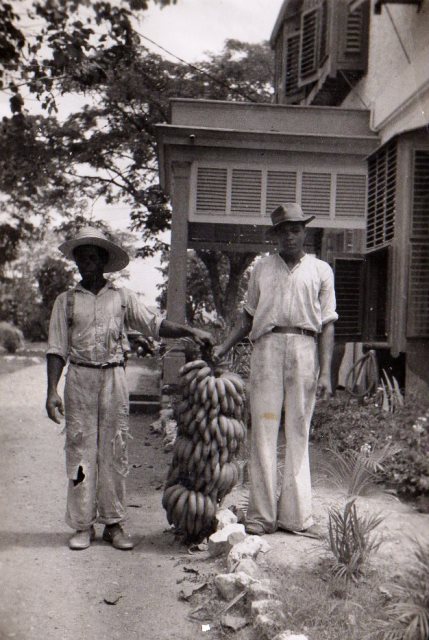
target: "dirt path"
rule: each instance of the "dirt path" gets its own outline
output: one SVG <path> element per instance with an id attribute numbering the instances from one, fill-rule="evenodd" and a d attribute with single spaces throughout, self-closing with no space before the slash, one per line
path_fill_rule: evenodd
<path id="1" fill-rule="evenodd" d="M 189 605 L 177 599 L 180 589 L 195 573 L 183 571 L 192 559 L 183 548 L 177 545 L 170 533 L 164 533 L 166 522 L 160 503 L 162 482 L 167 466 L 166 456 L 162 451 L 160 438 L 149 434 L 150 417 L 132 416 L 131 429 L 134 437 L 130 450 L 131 471 L 129 481 L 130 526 L 138 542 L 133 552 L 119 552 L 98 539 L 87 551 L 73 552 L 68 549 L 67 541 L 71 532 L 63 521 L 66 485 L 63 455 L 64 436 L 60 435 L 61 429 L 48 420 L 44 413 L 45 365 L 36 365 L 17 372 L 0 376 L 0 441 L 1 453 L 0 476 L 1 491 L 0 558 L 1 591 L 0 606 L 0 639 L 15 638 L 19 640 L 89 640 L 135 638 L 151 640 L 193 640 L 201 637 L 201 626 L 188 620 Z M 106 604 L 105 598 L 114 600 L 119 597 L 115 605 Z M 102 527 L 98 525 L 96 534 L 101 535 Z"/>
<path id="2" fill-rule="evenodd" d="M 171 455 L 164 453 L 160 436 L 150 432 L 153 417 L 131 416 L 130 472 L 128 487 L 130 527 L 138 543 L 132 552 L 118 552 L 100 540 L 102 526 L 97 527 L 98 540 L 84 552 L 72 552 L 66 547 L 70 531 L 63 521 L 66 486 L 61 429 L 48 420 L 44 413 L 45 369 L 43 363 L 0 376 L 0 481 L 2 489 L 0 500 L 0 571 L 1 581 L 0 612 L 0 639 L 35 640 L 113 640 L 137 638 L 141 640 L 200 640 L 202 636 L 216 640 L 224 635 L 215 622 L 207 633 L 203 632 L 201 623 L 189 620 L 188 615 L 192 607 L 211 598 L 214 611 L 220 611 L 223 603 L 213 600 L 214 591 L 208 587 L 202 594 L 185 602 L 180 599 L 180 593 L 212 581 L 213 576 L 226 571 L 225 558 L 211 559 L 204 553 L 192 555 L 175 541 L 167 525 L 160 502 L 162 486 Z M 369 498 L 358 498 L 358 510 L 381 514 L 385 517 L 380 529 L 385 541 L 375 559 L 376 567 L 387 576 L 399 574 L 407 568 L 412 552 L 414 538 L 426 539 L 429 528 L 429 515 L 421 513 L 391 497 L 379 493 Z M 268 575 L 282 576 L 282 571 L 306 568 L 311 572 L 323 552 L 321 542 L 282 533 L 265 536 L 272 549 L 257 561 Z M 326 479 L 317 472 L 319 454 L 313 451 L 314 491 L 314 513 L 317 523 L 327 523 L 327 508 L 345 501 L 340 493 L 327 485 Z M 243 503 L 246 497 L 246 487 L 239 487 L 225 499 L 225 506 Z M 255 640 L 255 631 L 249 626 L 234 635 L 234 640 Z"/>

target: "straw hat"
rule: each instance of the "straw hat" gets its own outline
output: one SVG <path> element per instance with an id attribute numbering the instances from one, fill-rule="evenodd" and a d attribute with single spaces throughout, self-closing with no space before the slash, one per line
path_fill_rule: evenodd
<path id="1" fill-rule="evenodd" d="M 272 227 L 267 230 L 266 234 L 269 236 L 275 235 L 278 231 L 281 224 L 288 222 L 299 222 L 305 225 L 315 219 L 315 216 L 305 216 L 301 207 L 298 203 L 292 202 L 294 203 L 282 203 L 271 214 Z"/>
<path id="2" fill-rule="evenodd" d="M 74 261 L 73 251 L 79 246 L 88 245 L 101 247 L 108 252 L 109 258 L 104 268 L 104 272 L 113 272 L 122 270 L 129 264 L 129 257 L 127 252 L 118 245 L 108 239 L 102 231 L 93 227 L 88 226 L 80 229 L 74 238 L 64 242 L 58 247 L 65 257 Z"/>

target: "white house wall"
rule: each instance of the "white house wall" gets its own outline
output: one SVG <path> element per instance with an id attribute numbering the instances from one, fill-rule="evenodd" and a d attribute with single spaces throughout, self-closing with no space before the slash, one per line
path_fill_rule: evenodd
<path id="1" fill-rule="evenodd" d="M 371 10 L 368 67 L 367 73 L 346 98 L 342 106 L 348 108 L 362 108 L 362 99 L 371 111 L 371 128 L 380 135 L 383 144 L 397 134 L 427 125 L 429 121 L 429 3 L 424 1 L 418 13 L 415 5 L 384 5 L 379 16 Z M 402 46 L 389 17 L 389 12 L 401 38 Z"/>

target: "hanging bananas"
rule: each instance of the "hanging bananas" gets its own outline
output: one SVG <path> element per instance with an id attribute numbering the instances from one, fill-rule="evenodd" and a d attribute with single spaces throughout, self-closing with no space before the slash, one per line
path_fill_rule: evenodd
<path id="1" fill-rule="evenodd" d="M 186 542 L 197 542 L 214 532 L 214 519 L 217 505 L 232 489 L 238 480 L 238 470 L 234 460 L 246 436 L 246 429 L 244 421 L 245 387 L 243 380 L 236 374 L 219 368 L 213 369 L 205 360 L 195 360 L 184 365 L 179 372 L 183 399 L 176 409 L 178 432 L 162 501 L 168 520 L 184 538 Z"/>

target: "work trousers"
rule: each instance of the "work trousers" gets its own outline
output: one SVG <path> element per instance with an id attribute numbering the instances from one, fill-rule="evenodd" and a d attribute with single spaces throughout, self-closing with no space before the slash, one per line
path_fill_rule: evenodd
<path id="1" fill-rule="evenodd" d="M 125 372 L 122 367 L 99 369 L 81 367 L 70 364 L 66 375 L 65 394 L 66 439 L 65 446 L 67 475 L 69 480 L 67 498 L 66 523 L 76 530 L 87 530 L 96 522 L 112 525 L 125 519 L 125 478 L 128 473 L 128 428 L 129 400 Z"/>
<path id="2" fill-rule="evenodd" d="M 250 491 L 247 523 L 260 523 L 268 534 L 278 529 L 301 530 L 312 526 L 311 483 L 308 446 L 310 423 L 314 407 L 319 367 L 317 345 L 315 339 L 309 336 L 291 334 L 267 333 L 255 342 L 251 362 L 250 391 L 251 421 Z M 282 415 L 284 409 L 285 449 L 280 465 L 282 479 L 278 500 L 277 495 L 277 444 Z"/>

